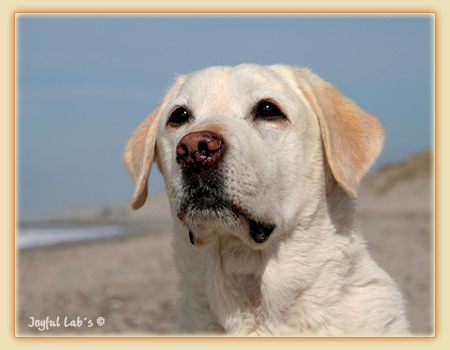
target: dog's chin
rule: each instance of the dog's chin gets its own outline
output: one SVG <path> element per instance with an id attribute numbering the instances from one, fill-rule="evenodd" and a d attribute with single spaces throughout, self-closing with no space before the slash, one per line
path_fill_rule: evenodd
<path id="1" fill-rule="evenodd" d="M 185 212 L 179 213 L 179 217 L 184 217 L 184 223 L 192 230 L 197 231 L 213 230 L 217 230 L 221 231 L 228 230 L 235 230 L 240 226 L 239 219 L 230 209 L 218 205 L 212 202 L 210 206 L 195 207 L 189 206 Z"/>
<path id="2" fill-rule="evenodd" d="M 219 235 L 224 235 L 233 237 L 237 237 L 253 247 L 262 248 L 274 230 L 276 225 L 256 219 L 235 202 L 231 203 L 226 201 L 222 201 L 212 197 L 200 197 L 193 200 L 187 205 L 184 206 L 184 210 L 178 211 L 178 216 L 189 230 L 189 239 L 192 244 L 202 246 L 208 245 L 216 241 Z"/>

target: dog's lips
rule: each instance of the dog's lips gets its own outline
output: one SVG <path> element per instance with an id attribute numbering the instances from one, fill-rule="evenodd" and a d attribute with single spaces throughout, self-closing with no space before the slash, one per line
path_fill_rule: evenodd
<path id="1" fill-rule="evenodd" d="M 266 242 L 275 229 L 276 225 L 259 220 L 255 220 L 244 207 L 235 201 L 232 205 L 224 205 L 222 202 L 220 205 L 218 201 L 214 203 L 211 198 L 196 198 L 195 202 L 198 204 L 201 203 L 198 209 L 201 210 L 203 206 L 207 205 L 211 208 L 216 207 L 217 213 L 217 218 L 220 219 L 221 215 L 218 208 L 221 210 L 226 210 L 236 218 L 236 222 L 238 222 L 240 218 L 247 222 L 249 232 L 253 240 L 257 243 L 262 243 Z M 186 211 L 190 209 L 185 208 L 186 209 L 178 211 L 177 215 L 180 220 L 185 223 L 190 214 Z M 190 242 L 193 243 L 193 235 L 190 230 Z M 190 210 L 192 210 L 192 206 L 191 205 Z"/>
<path id="2" fill-rule="evenodd" d="M 275 229 L 275 225 L 270 223 L 254 220 L 247 210 L 241 205 L 235 201 L 233 204 L 234 211 L 236 215 L 245 217 L 244 218 L 248 221 L 250 234 L 256 243 L 264 243 L 269 237 Z"/>
<path id="3" fill-rule="evenodd" d="M 249 219 L 249 225 L 250 233 L 252 237 L 256 243 L 263 243 L 267 240 L 274 230 L 275 229 L 275 225 L 255 221 L 251 219 Z"/>

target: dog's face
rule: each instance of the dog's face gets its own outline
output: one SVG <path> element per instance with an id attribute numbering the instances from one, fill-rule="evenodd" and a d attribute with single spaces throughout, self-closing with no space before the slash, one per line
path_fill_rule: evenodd
<path id="1" fill-rule="evenodd" d="M 227 231 L 238 236 L 249 244 L 260 247 L 276 229 L 284 226 L 289 212 L 295 210 L 293 197 L 304 198 L 297 203 L 306 203 L 309 191 L 301 179 L 315 176 L 315 170 L 305 164 L 312 164 L 311 159 L 321 155 L 320 134 L 317 118 L 280 74 L 275 71 L 259 67 L 242 66 L 237 68 L 215 67 L 204 70 L 187 78 L 176 95 L 163 111 L 159 122 L 157 144 L 160 151 L 160 168 L 166 179 L 168 193 L 173 201 L 174 211 L 191 231 L 195 240 L 204 243 L 212 240 L 213 231 Z M 302 118 L 295 118 L 297 114 Z"/>
<path id="2" fill-rule="evenodd" d="M 261 248 L 312 215 L 326 199 L 326 167 L 328 161 L 333 176 L 341 187 L 351 196 L 355 195 L 359 180 L 375 159 L 381 149 L 383 137 L 383 129 L 377 120 L 357 107 L 354 102 L 339 94 L 336 89 L 308 71 L 285 66 L 240 65 L 235 67 L 213 67 L 179 78 L 169 91 L 160 107 L 136 130 L 128 143 L 125 158 L 130 173 L 137 185 L 132 205 L 138 209 L 144 202 L 147 195 L 147 181 L 152 161 L 157 161 L 164 178 L 173 213 L 189 231 L 191 242 L 198 245 L 207 245 L 216 241 L 219 236 L 227 236 L 244 242 L 255 249 Z"/>

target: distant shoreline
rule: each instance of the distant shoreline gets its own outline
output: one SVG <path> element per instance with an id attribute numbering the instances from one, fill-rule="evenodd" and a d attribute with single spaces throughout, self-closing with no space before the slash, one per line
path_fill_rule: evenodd
<path id="1" fill-rule="evenodd" d="M 130 237 L 145 234 L 156 234 L 159 232 L 167 231 L 168 227 L 160 223 L 143 225 L 71 225 L 68 223 L 53 225 L 49 224 L 45 225 L 20 227 L 17 229 L 16 242 L 16 248 L 19 250 L 26 250 L 30 249 L 84 243 L 92 241 L 96 241 Z"/>

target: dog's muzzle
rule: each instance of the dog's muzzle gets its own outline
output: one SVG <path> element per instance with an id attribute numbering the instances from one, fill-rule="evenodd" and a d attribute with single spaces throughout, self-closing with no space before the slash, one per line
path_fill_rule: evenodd
<path id="1" fill-rule="evenodd" d="M 262 243 L 266 241 L 274 230 L 275 225 L 265 223 L 255 220 L 238 205 L 233 202 L 226 193 L 223 183 L 223 175 L 221 171 L 221 164 L 227 148 L 222 136 L 214 131 L 206 130 L 186 134 L 179 142 L 176 149 L 176 161 L 182 167 L 183 179 L 186 187 L 186 191 L 178 215 L 185 220 L 187 212 L 190 218 L 214 216 L 229 223 L 238 222 L 240 217 L 244 217 L 248 222 L 250 234 L 256 243 Z M 193 234 L 190 230 L 189 235 L 190 242 L 194 244 Z"/>

